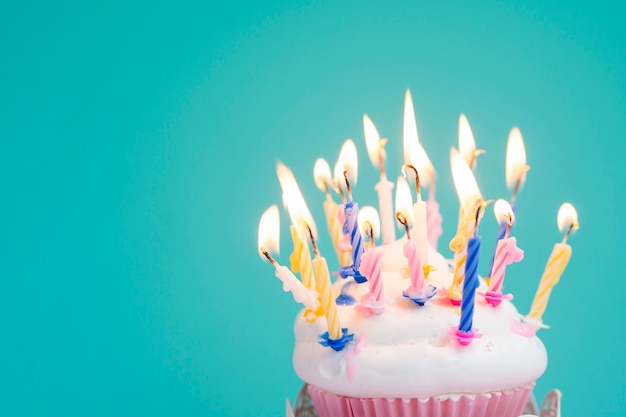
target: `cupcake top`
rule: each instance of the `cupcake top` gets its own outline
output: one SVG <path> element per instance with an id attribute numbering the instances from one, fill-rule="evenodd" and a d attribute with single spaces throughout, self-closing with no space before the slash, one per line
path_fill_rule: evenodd
<path id="1" fill-rule="evenodd" d="M 333 286 L 335 295 L 351 295 L 357 301 L 352 305 L 338 305 L 337 315 L 343 328 L 354 334 L 354 340 L 339 352 L 321 345 L 319 336 L 329 329 L 322 316 L 313 322 L 307 321 L 301 313 L 295 321 L 295 348 L 293 358 L 295 371 L 302 380 L 334 394 L 362 398 L 424 398 L 500 391 L 532 384 L 543 374 L 547 365 L 547 351 L 532 328 L 523 323 L 515 306 L 505 299 L 497 308 L 487 303 L 479 293 L 487 291 L 487 286 L 482 278 L 475 299 L 473 326 L 478 335 L 469 345 L 463 346 L 454 336 L 454 330 L 459 324 L 461 307 L 452 305 L 442 290 L 452 282 L 451 269 L 447 259 L 429 247 L 429 263 L 435 267 L 426 280 L 426 284 L 437 288 L 438 293 L 422 307 L 402 294 L 410 285 L 407 270 L 407 261 L 403 254 L 405 238 L 379 248 L 383 251 L 382 273 L 384 308 L 381 314 L 374 314 L 359 301 L 369 292 L 369 283 L 356 284 L 352 279 L 338 279 Z"/>

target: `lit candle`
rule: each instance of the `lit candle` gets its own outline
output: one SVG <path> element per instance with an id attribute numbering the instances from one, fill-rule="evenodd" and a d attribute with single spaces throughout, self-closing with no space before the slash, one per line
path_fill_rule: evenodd
<path id="1" fill-rule="evenodd" d="M 494 307 L 497 307 L 503 299 L 513 299 L 511 294 L 502 295 L 502 290 L 505 274 L 506 266 L 522 260 L 524 256 L 524 251 L 517 247 L 515 237 L 509 237 L 511 227 L 514 222 L 514 216 L 512 208 L 505 200 L 500 199 L 495 202 L 494 210 L 496 218 L 499 224 L 505 223 L 508 225 L 502 238 L 498 240 L 495 252 L 495 260 L 492 274 L 489 283 L 488 291 L 484 295 L 486 301 Z"/>
<path id="2" fill-rule="evenodd" d="M 403 174 L 406 178 L 406 170 L 410 169 L 414 172 L 415 178 L 416 196 L 416 202 L 413 206 L 413 233 L 415 241 L 420 253 L 420 257 L 421 261 L 424 265 L 428 265 L 428 248 L 426 211 L 426 203 L 421 199 L 420 181 L 420 177 L 416 168 L 412 165 L 403 165 Z M 413 201 L 411 196 L 409 193 L 409 201 Z"/>
<path id="3" fill-rule="evenodd" d="M 352 276 L 357 283 L 362 283 L 366 281 L 366 277 L 361 274 L 359 270 L 361 261 L 361 257 L 364 252 L 363 240 L 358 227 L 358 215 L 359 209 L 358 204 L 352 199 L 351 184 L 356 184 L 358 163 L 356 147 L 350 138 L 343 145 L 339 156 L 338 167 L 342 168 L 346 189 L 347 201 L 344 207 L 345 220 L 342 231 L 349 236 L 352 250 L 352 265 L 341 267 L 338 274 L 343 278 Z"/>
<path id="4" fill-rule="evenodd" d="M 571 257 L 571 248 L 566 242 L 568 237 L 572 230 L 578 230 L 579 224 L 576 209 L 569 203 L 564 203 L 559 209 L 557 218 L 560 231 L 567 229 L 562 242 L 555 244 L 540 281 L 539 286 L 531 306 L 530 312 L 526 317 L 524 321 L 537 329 L 545 326 L 542 321 L 542 317 L 546 309 L 549 298 L 553 287 L 557 284 Z"/>
<path id="5" fill-rule="evenodd" d="M 412 239 L 412 235 L 410 230 L 413 214 L 411 211 L 411 204 L 412 200 L 409 185 L 403 177 L 399 177 L 397 182 L 396 201 L 396 217 L 399 223 L 404 226 L 407 239 L 403 246 L 403 252 L 408 262 L 409 274 L 411 283 L 409 287 L 403 292 L 403 296 L 410 299 L 419 305 L 422 306 L 431 298 L 436 294 L 436 289 L 433 285 L 425 286 L 425 274 L 420 251 Z"/>
<path id="6" fill-rule="evenodd" d="M 456 191 L 459 198 L 460 205 L 459 214 L 459 223 L 456 236 L 450 241 L 450 249 L 455 252 L 454 261 L 454 265 L 453 282 L 447 292 L 449 300 L 455 305 L 461 304 L 461 285 L 464 279 L 468 240 L 472 232 L 475 220 L 475 215 L 474 208 L 482 199 L 481 194 L 471 169 L 461 155 L 456 149 L 452 148 L 450 156 L 452 175 Z"/>
<path id="7" fill-rule="evenodd" d="M 279 239 L 280 235 L 279 230 L 279 214 L 277 205 L 272 205 L 263 214 L 259 223 L 258 236 L 258 241 L 259 253 L 273 264 L 276 270 L 275 275 L 283 282 L 283 290 L 286 292 L 291 292 L 295 301 L 304 304 L 305 307 L 312 311 L 317 310 L 319 306 L 318 300 L 293 274 L 287 267 L 281 265 L 270 255 L 270 251 L 277 254 L 279 251 Z"/>
<path id="8" fill-rule="evenodd" d="M 340 243 L 343 237 L 342 224 L 338 216 L 339 212 L 343 213 L 343 209 L 340 209 L 331 196 L 330 190 L 333 186 L 332 178 L 330 168 L 327 162 L 323 158 L 319 158 L 315 163 L 314 168 L 314 180 L 319 189 L 326 193 L 326 197 L 323 206 L 329 232 L 335 250 L 337 254 L 340 266 L 345 266 L 350 264 L 351 255 L 349 250 L 341 250 Z"/>
<path id="9" fill-rule="evenodd" d="M 508 138 L 506 156 L 506 179 L 507 187 L 512 189 L 510 204 L 514 217 L 517 213 L 516 200 L 518 192 L 525 181 L 527 172 L 530 168 L 526 163 L 526 155 L 525 148 L 520 130 L 515 126 L 511 131 Z M 498 232 L 497 242 L 503 238 L 508 228 L 512 228 L 504 218 L 500 223 L 499 234 Z M 492 256 L 487 277 L 491 278 L 497 247 Z"/>
<path id="10" fill-rule="evenodd" d="M 368 116 L 364 114 L 363 118 L 364 132 L 368 154 L 374 167 L 380 169 L 380 180 L 375 187 L 378 194 L 380 216 L 381 220 L 383 244 L 388 244 L 395 241 L 395 232 L 393 216 L 392 199 L 392 195 L 393 183 L 387 179 L 384 166 L 386 157 L 386 153 L 384 147 L 388 139 L 381 139 L 379 134 L 374 124 Z"/>
<path id="11" fill-rule="evenodd" d="M 310 253 L 307 241 L 301 230 L 297 230 L 296 226 L 301 219 L 296 219 L 292 217 L 292 223 L 290 230 L 294 246 L 294 249 L 290 257 L 291 264 L 291 268 L 295 274 L 299 272 L 303 283 L 309 290 L 315 290 L 315 279 L 312 266 Z M 287 206 L 287 196 L 291 193 L 292 204 L 304 205 L 304 201 L 292 172 L 289 168 L 279 162 L 276 169 L 277 174 L 283 193 L 283 200 Z M 309 222 L 313 220 L 307 208 L 305 215 Z M 289 211 L 291 217 L 292 216 L 291 211 Z"/>
<path id="12" fill-rule="evenodd" d="M 403 140 L 404 158 L 405 164 L 414 166 L 420 174 L 420 186 L 429 187 L 429 196 L 426 202 L 427 236 L 428 241 L 433 248 L 437 248 L 439 239 L 442 233 L 442 216 L 439 209 L 439 205 L 435 197 L 435 182 L 436 174 L 433 166 L 429 158 L 419 140 L 415 117 L 415 113 L 412 98 L 408 88 L 405 95 L 405 101 L 403 125 Z"/>
<path id="13" fill-rule="evenodd" d="M 360 271 L 367 279 L 369 283 L 369 292 L 362 297 L 360 304 L 370 312 L 377 314 L 381 314 L 384 310 L 385 305 L 383 297 L 382 262 L 383 249 L 375 246 L 375 238 L 380 235 L 380 220 L 377 212 L 372 206 L 365 206 L 360 210 L 358 218 L 359 228 L 362 235 L 368 236 L 371 242 L 371 246 L 364 253 L 362 257 Z"/>
<path id="14" fill-rule="evenodd" d="M 473 320 L 475 301 L 475 294 L 476 290 L 479 286 L 478 272 L 479 254 L 481 242 L 481 238 L 478 234 L 478 226 L 485 203 L 481 201 L 478 205 L 475 216 L 475 221 L 473 235 L 468 239 L 467 254 L 467 261 L 465 265 L 465 278 L 463 284 L 463 288 L 460 323 L 456 335 L 460 344 L 465 345 L 469 344 L 477 335 L 473 328 Z"/>

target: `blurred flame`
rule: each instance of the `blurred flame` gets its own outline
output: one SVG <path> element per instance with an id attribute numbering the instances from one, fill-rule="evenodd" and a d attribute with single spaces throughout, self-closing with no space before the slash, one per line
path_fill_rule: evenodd
<path id="1" fill-rule="evenodd" d="M 258 245 L 260 257 L 266 258 L 260 248 L 262 248 L 269 253 L 278 254 L 280 246 L 279 213 L 277 205 L 273 205 L 266 209 L 261 217 L 258 230 Z"/>
<path id="2" fill-rule="evenodd" d="M 510 217 L 512 225 L 515 221 L 515 217 L 512 209 L 510 205 L 507 201 L 502 199 L 498 199 L 495 203 L 494 207 L 494 211 L 498 224 L 506 223 L 508 224 Z"/>
<path id="3" fill-rule="evenodd" d="M 383 146 L 384 142 L 381 144 L 381 139 L 378 131 L 374 124 L 368 116 L 365 113 L 363 117 L 364 132 L 367 150 L 370 159 L 375 168 L 380 168 L 380 162 L 384 163 L 386 157 L 386 153 Z"/>
<path id="4" fill-rule="evenodd" d="M 519 185 L 522 185 L 526 178 L 526 172 L 528 169 L 526 162 L 526 154 L 523 139 L 520 130 L 516 127 L 514 127 L 509 134 L 506 155 L 506 183 L 509 188 L 514 188 L 519 179 Z"/>
<path id="5" fill-rule="evenodd" d="M 403 127 L 403 146 L 405 163 L 416 167 L 420 176 L 420 182 L 422 186 L 429 186 L 433 183 L 435 175 L 435 170 L 427 154 L 419 141 L 412 98 L 409 90 L 407 89 L 405 96 L 404 118 Z"/>
<path id="6" fill-rule="evenodd" d="M 474 158 L 474 154 L 476 150 L 476 146 L 475 141 L 469 122 L 467 118 L 464 114 L 461 114 L 459 120 L 459 151 L 465 161 L 469 165 L 471 164 Z"/>
<path id="7" fill-rule="evenodd" d="M 451 170 L 454 183 L 460 203 L 464 210 L 473 209 L 473 206 L 477 201 L 482 200 L 481 194 L 472 171 L 459 152 L 455 148 L 451 148 L 450 157 Z"/>
<path id="8" fill-rule="evenodd" d="M 396 209 L 396 213 L 401 213 L 407 220 L 409 227 L 411 227 L 413 223 L 412 197 L 410 188 L 408 183 L 404 177 L 399 176 L 397 180 L 396 189 L 396 196 L 395 201 Z"/>
<path id="9" fill-rule="evenodd" d="M 579 229 L 579 225 L 577 211 L 571 203 L 566 202 L 562 204 L 558 211 L 557 220 L 558 225 L 560 232 L 568 228 L 572 225 L 573 230 Z"/>
<path id="10" fill-rule="evenodd" d="M 329 187 L 332 183 L 332 177 L 330 167 L 327 161 L 322 158 L 318 158 L 315 163 L 314 168 L 314 180 L 317 187 L 321 190 L 325 192 L 330 191 Z"/>
<path id="11" fill-rule="evenodd" d="M 352 139 L 347 139 L 342 146 L 338 158 L 337 162 L 334 168 L 334 179 L 340 184 L 345 184 L 344 174 L 346 170 L 351 186 L 356 185 L 358 174 L 358 160 L 356 147 Z"/>
<path id="12" fill-rule="evenodd" d="M 277 165 L 277 174 L 283 193 L 283 201 L 290 217 L 292 223 L 296 228 L 302 239 L 309 239 L 309 233 L 306 227 L 308 225 L 314 238 L 318 236 L 316 227 L 311 214 L 301 193 L 294 176 L 290 169 L 280 162 Z"/>
<path id="13" fill-rule="evenodd" d="M 359 230 L 363 236 L 367 236 L 369 232 L 370 224 L 375 238 L 380 238 L 380 220 L 378 212 L 374 207 L 370 206 L 363 206 L 359 211 L 358 218 Z"/>

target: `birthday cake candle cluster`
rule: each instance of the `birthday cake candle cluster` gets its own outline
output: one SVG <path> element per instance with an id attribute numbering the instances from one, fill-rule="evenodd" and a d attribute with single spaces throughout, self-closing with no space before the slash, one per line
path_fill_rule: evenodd
<path id="1" fill-rule="evenodd" d="M 355 143 L 349 139 L 342 146 L 333 174 L 327 162 L 319 158 L 314 167 L 314 182 L 326 195 L 323 207 L 338 266 L 332 273 L 319 248 L 317 228 L 291 169 L 279 162 L 277 170 L 284 206 L 289 216 L 293 248 L 288 269 L 274 258 L 279 248 L 279 210 L 275 204 L 262 215 L 259 227 L 259 252 L 276 267 L 276 275 L 304 309 L 296 319 L 293 363 L 297 374 L 308 384 L 308 391 L 320 417 L 376 416 L 405 417 L 484 416 L 519 417 L 536 381 L 547 367 L 547 353 L 535 332 L 544 326 L 542 319 L 553 287 L 559 280 L 571 256 L 571 247 L 565 242 L 571 231 L 579 227 L 576 212 L 570 203 L 563 204 L 558 213 L 558 227 L 566 232 L 562 242 L 555 244 L 527 316 L 522 316 L 511 302 L 512 295 L 503 293 L 506 267 L 522 260 L 524 255 L 512 233 L 515 221 L 517 195 L 528 170 L 521 133 L 516 127 L 510 133 L 507 148 L 507 185 L 513 190 L 509 201 L 498 199 L 493 206 L 500 227 L 494 252 L 488 255 L 489 275 L 483 279 L 477 275 L 482 243 L 478 225 L 491 201 L 483 198 L 472 171 L 478 154 L 468 120 L 462 115 L 459 122 L 459 149 L 451 149 L 450 159 L 453 179 L 460 203 L 456 233 L 449 245 L 454 257 L 448 261 L 437 249 L 442 232 L 442 218 L 435 196 L 435 171 L 419 140 L 410 91 L 406 91 L 403 134 L 404 162 L 395 187 L 395 210 L 393 198 L 394 184 L 386 178 L 385 139 L 381 139 L 373 122 L 366 114 L 363 120 L 365 140 L 370 160 L 381 171 L 377 187 L 379 207 L 360 207 L 356 201 L 357 155 Z M 396 238 L 396 223 L 404 230 L 401 238 Z M 426 202 L 422 197 L 424 188 L 429 190 Z M 333 198 L 333 192 L 342 199 L 338 205 Z"/>

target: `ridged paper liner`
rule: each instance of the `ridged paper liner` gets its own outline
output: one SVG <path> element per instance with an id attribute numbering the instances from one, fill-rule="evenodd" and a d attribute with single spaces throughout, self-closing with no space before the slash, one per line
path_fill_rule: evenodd
<path id="1" fill-rule="evenodd" d="M 481 394 L 459 395 L 454 398 L 433 397 L 428 399 L 380 399 L 347 397 L 332 394 L 310 385 L 308 387 L 310 395 L 319 417 L 519 417 L 523 412 L 526 404 L 531 394 L 534 383 L 529 385 L 514 389 Z"/>

